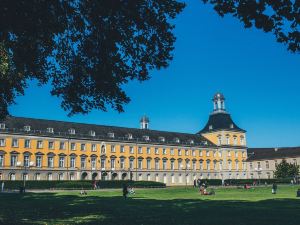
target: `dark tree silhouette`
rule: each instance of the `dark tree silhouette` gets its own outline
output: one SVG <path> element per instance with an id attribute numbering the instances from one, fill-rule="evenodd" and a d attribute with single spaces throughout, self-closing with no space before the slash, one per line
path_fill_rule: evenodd
<path id="1" fill-rule="evenodd" d="M 29 80 L 36 79 L 40 85 L 51 83 L 52 87 L 51 94 L 62 99 L 61 105 L 64 110 L 68 111 L 70 115 L 78 113 L 87 113 L 94 109 L 107 110 L 107 105 L 120 112 L 123 111 L 123 105 L 129 102 L 129 98 L 122 88 L 123 84 L 135 79 L 141 81 L 149 79 L 149 71 L 166 67 L 172 58 L 172 52 L 175 38 L 172 32 L 174 25 L 170 22 L 184 8 L 184 4 L 174 0 L 58 0 L 0 0 L 0 117 L 8 115 L 8 106 L 14 103 L 15 96 L 23 94 Z"/>
<path id="2" fill-rule="evenodd" d="M 201 0 L 205 3 L 209 3 L 213 5 L 216 12 L 222 17 L 227 14 L 231 14 L 238 19 L 244 24 L 245 28 L 249 28 L 254 26 L 258 29 L 260 29 L 266 32 L 271 32 L 275 35 L 278 42 L 283 43 L 287 46 L 288 50 L 292 52 L 300 52 L 300 0 Z"/>

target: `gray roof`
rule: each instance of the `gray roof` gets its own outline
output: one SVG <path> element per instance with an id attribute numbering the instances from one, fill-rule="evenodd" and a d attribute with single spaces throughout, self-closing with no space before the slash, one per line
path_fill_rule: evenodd
<path id="1" fill-rule="evenodd" d="M 78 123 L 52 120 L 38 119 L 8 116 L 2 123 L 5 123 L 5 129 L 0 130 L 0 133 L 19 133 L 21 134 L 26 133 L 26 135 L 48 136 L 53 137 L 76 138 L 97 140 L 116 141 L 123 141 L 145 143 L 166 144 L 180 146 L 192 146 L 211 147 L 215 145 L 201 135 L 195 134 L 172 132 L 140 129 L 101 125 Z M 75 134 L 70 134 L 69 132 L 70 128 L 75 129 Z M 25 131 L 23 126 L 30 126 L 30 131 Z M 47 128 L 53 128 L 54 133 L 47 132 Z M 93 137 L 89 134 L 90 130 L 95 132 L 95 136 Z M 132 135 L 132 139 L 127 138 L 130 133 Z M 113 132 L 114 137 L 108 135 Z M 146 136 L 148 136 L 150 140 L 147 140 Z M 162 136 L 166 141 L 162 141 Z M 177 138 L 180 142 L 175 142 Z"/>
<path id="2" fill-rule="evenodd" d="M 209 117 L 209 119 L 207 123 L 204 128 L 200 131 L 197 133 L 202 133 L 211 132 L 219 130 L 226 130 L 233 131 L 246 132 L 246 131 L 238 127 L 233 121 L 230 115 L 231 114 L 229 114 L 225 112 L 219 112 L 217 113 L 212 113 Z"/>
<path id="3" fill-rule="evenodd" d="M 276 159 L 291 158 L 300 157 L 300 147 L 281 147 L 279 148 L 248 148 L 247 151 L 248 158 L 247 161 L 255 161 L 271 159 Z"/>

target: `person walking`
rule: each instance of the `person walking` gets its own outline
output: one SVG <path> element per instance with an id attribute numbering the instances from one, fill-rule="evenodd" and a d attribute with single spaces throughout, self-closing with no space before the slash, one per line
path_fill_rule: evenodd
<path id="1" fill-rule="evenodd" d="M 196 188 L 197 187 L 197 183 L 196 179 L 194 179 L 194 183 L 193 187 Z"/>
<path id="2" fill-rule="evenodd" d="M 1 186 L 1 192 L 4 192 L 4 188 L 5 184 L 4 181 L 2 181 Z"/>
<path id="3" fill-rule="evenodd" d="M 272 188 L 272 194 L 276 194 L 277 190 L 277 184 L 275 183 L 273 183 Z"/>
<path id="4" fill-rule="evenodd" d="M 123 195 L 124 199 L 127 199 L 128 189 L 127 185 L 125 184 L 123 184 Z"/>

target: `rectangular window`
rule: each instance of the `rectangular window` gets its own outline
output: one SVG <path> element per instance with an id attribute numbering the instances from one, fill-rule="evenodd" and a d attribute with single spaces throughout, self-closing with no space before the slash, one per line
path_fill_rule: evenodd
<path id="1" fill-rule="evenodd" d="M 179 170 L 182 169 L 182 161 L 180 161 L 182 160 L 178 161 L 178 168 Z"/>
<path id="2" fill-rule="evenodd" d="M 48 148 L 50 149 L 54 149 L 54 142 L 53 141 L 49 141 L 48 144 Z"/>
<path id="3" fill-rule="evenodd" d="M 155 154 L 158 155 L 159 153 L 159 149 L 157 148 L 155 148 Z"/>
<path id="4" fill-rule="evenodd" d="M 174 155 L 174 149 L 172 147 L 170 150 L 170 155 Z"/>
<path id="5" fill-rule="evenodd" d="M 124 153 L 125 151 L 125 149 L 123 145 L 121 145 L 120 148 L 120 153 Z"/>
<path id="6" fill-rule="evenodd" d="M 72 151 L 76 150 L 76 143 L 71 143 L 71 145 L 70 146 Z"/>
<path id="7" fill-rule="evenodd" d="M 129 161 L 129 165 L 130 169 L 134 169 L 134 159 L 130 158 Z"/>
<path id="8" fill-rule="evenodd" d="M 159 168 L 159 160 L 155 160 L 155 169 L 158 170 Z"/>
<path id="9" fill-rule="evenodd" d="M 194 161 L 192 162 L 193 170 L 196 170 L 196 161 Z"/>
<path id="10" fill-rule="evenodd" d="M 202 157 L 203 155 L 203 153 L 200 149 L 199 154 L 199 156 Z"/>
<path id="11" fill-rule="evenodd" d="M 222 153 L 223 152 L 219 151 L 219 157 L 222 157 Z"/>
<path id="12" fill-rule="evenodd" d="M 53 168 L 54 164 L 53 157 L 48 157 L 48 166 L 49 168 Z"/>
<path id="13" fill-rule="evenodd" d="M 30 148 L 30 140 L 29 139 L 25 139 L 24 144 L 25 149 L 26 148 Z"/>
<path id="14" fill-rule="evenodd" d="M 38 140 L 37 143 L 37 148 L 39 149 L 43 148 L 43 141 L 42 140 Z"/>
<path id="15" fill-rule="evenodd" d="M 115 146 L 113 145 L 111 145 L 111 152 L 114 153 L 115 153 Z"/>
<path id="16" fill-rule="evenodd" d="M 266 169 L 269 169 L 269 161 L 266 161 Z"/>
<path id="17" fill-rule="evenodd" d="M 71 168 L 75 168 L 76 166 L 76 161 L 75 157 L 71 157 L 70 160 L 70 166 Z"/>
<path id="18" fill-rule="evenodd" d="M 4 165 L 4 155 L 0 155 L 0 167 L 3 167 Z"/>
<path id="19" fill-rule="evenodd" d="M 82 169 L 86 168 L 86 157 L 81 157 L 81 168 L 84 168 Z"/>
<path id="20" fill-rule="evenodd" d="M 64 167 L 64 163 L 65 159 L 64 157 L 59 157 L 59 167 L 62 168 Z"/>
<path id="21" fill-rule="evenodd" d="M 138 154 L 142 154 L 142 147 L 138 147 Z"/>
<path id="22" fill-rule="evenodd" d="M 200 163 L 200 170 L 203 170 L 203 161 L 198 162 Z"/>
<path id="23" fill-rule="evenodd" d="M 111 160 L 111 169 L 115 169 L 115 159 L 113 157 Z"/>
<path id="24" fill-rule="evenodd" d="M 166 149 L 164 147 L 163 149 L 163 155 L 166 155 L 167 153 Z"/>
<path id="25" fill-rule="evenodd" d="M 166 170 L 167 168 L 167 161 L 165 160 L 163 160 L 163 170 Z"/>
<path id="26" fill-rule="evenodd" d="M 178 149 L 178 156 L 181 156 L 182 154 L 180 149 Z"/>
<path id="27" fill-rule="evenodd" d="M 18 139 L 12 139 L 12 147 L 18 147 Z"/>
<path id="28" fill-rule="evenodd" d="M 188 156 L 189 154 L 189 150 L 185 150 L 185 155 Z"/>
<path id="29" fill-rule="evenodd" d="M 24 157 L 24 162 L 23 163 L 24 167 L 29 167 L 29 157 L 30 156 L 26 155 Z"/>
<path id="30" fill-rule="evenodd" d="M 105 169 L 106 165 L 104 164 L 106 164 L 106 160 L 102 158 L 101 161 L 101 169 Z"/>
<path id="31" fill-rule="evenodd" d="M 124 158 L 120 158 L 120 167 L 121 169 L 125 169 L 125 159 Z"/>
<path id="32" fill-rule="evenodd" d="M 210 170 L 210 161 L 206 161 L 206 169 L 209 170 Z"/>
<path id="33" fill-rule="evenodd" d="M 11 155 L 11 163 L 10 163 L 12 167 L 15 167 L 17 162 L 17 156 L 15 155 Z"/>
<path id="34" fill-rule="evenodd" d="M 196 156 L 196 151 L 194 150 L 192 150 L 192 156 Z"/>
<path id="35" fill-rule="evenodd" d="M 5 145 L 5 139 L 0 139 L 0 147 L 4 147 Z"/>
<path id="36" fill-rule="evenodd" d="M 130 154 L 134 154 L 134 149 L 131 145 L 130 148 Z"/>
<path id="37" fill-rule="evenodd" d="M 239 164 L 237 160 L 235 163 L 236 168 L 234 169 L 238 170 L 239 168 Z"/>
<path id="38" fill-rule="evenodd" d="M 81 151 L 85 151 L 86 149 L 86 144 L 81 144 Z"/>
<path id="39" fill-rule="evenodd" d="M 65 148 L 65 142 L 60 142 L 60 143 L 59 147 L 60 145 L 60 150 L 64 150 Z"/>
<path id="40" fill-rule="evenodd" d="M 238 158 L 238 152 L 235 152 L 235 157 Z"/>
<path id="41" fill-rule="evenodd" d="M 96 159 L 97 158 L 93 157 L 91 159 L 91 166 L 92 170 L 95 170 L 96 168 Z"/>
<path id="42" fill-rule="evenodd" d="M 147 169 L 151 169 L 151 160 L 149 159 L 147 159 Z"/>
<path id="43" fill-rule="evenodd" d="M 92 152 L 96 152 L 96 144 L 91 144 L 91 150 Z"/>
<path id="44" fill-rule="evenodd" d="M 138 159 L 138 169 L 142 169 L 143 168 L 142 165 L 142 159 Z"/>
<path id="45" fill-rule="evenodd" d="M 249 164 L 251 171 L 253 168 L 253 164 L 251 163 L 249 163 Z"/>
<path id="46" fill-rule="evenodd" d="M 206 151 L 206 156 L 209 157 L 210 156 L 210 152 L 208 151 Z"/>
<path id="47" fill-rule="evenodd" d="M 259 162 L 257 162 L 257 168 L 260 169 L 261 167 L 261 163 Z"/>
<path id="48" fill-rule="evenodd" d="M 147 154 L 151 154 L 151 150 L 150 147 L 147 147 Z"/>
<path id="49" fill-rule="evenodd" d="M 215 150 L 213 153 L 213 157 L 217 157 L 217 154 Z"/>
<path id="50" fill-rule="evenodd" d="M 36 156 L 36 167 L 37 167 L 41 168 L 42 166 L 42 156 Z"/>
<path id="51" fill-rule="evenodd" d="M 231 151 L 228 151 L 228 157 L 231 157 Z"/>
<path id="52" fill-rule="evenodd" d="M 174 170 L 175 169 L 174 162 L 172 159 L 171 163 L 170 167 L 171 165 L 171 170 Z"/>

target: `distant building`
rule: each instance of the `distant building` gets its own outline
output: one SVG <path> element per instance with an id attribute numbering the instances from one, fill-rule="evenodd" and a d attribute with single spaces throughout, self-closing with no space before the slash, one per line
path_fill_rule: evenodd
<path id="1" fill-rule="evenodd" d="M 285 147 L 281 148 L 248 148 L 247 169 L 247 175 L 249 178 L 253 178 L 257 179 L 262 178 L 267 179 L 274 178 L 274 172 L 276 169 L 276 165 L 280 163 L 284 159 L 289 163 L 300 164 L 300 147 Z"/>
<path id="2" fill-rule="evenodd" d="M 256 170 L 263 177 L 272 177 L 274 169 L 273 163 L 283 157 L 292 158 L 294 150 L 289 149 L 269 150 L 249 149 L 247 158 L 246 131 L 238 127 L 233 121 L 225 106 L 225 99 L 222 93 L 217 93 L 213 98 L 213 110 L 209 117 L 208 121 L 202 130 L 195 134 L 150 130 L 150 121 L 147 116 L 143 116 L 140 121 L 140 129 L 58 121 L 17 117 L 10 116 L 0 123 L 0 180 L 79 180 L 83 179 L 98 180 L 119 180 L 126 179 L 156 181 L 164 182 L 168 185 L 177 185 L 192 184 L 194 179 L 243 179 L 253 177 L 257 177 L 254 168 L 258 168 L 258 161 L 263 169 Z M 269 161 L 269 166 L 263 165 Z"/>

